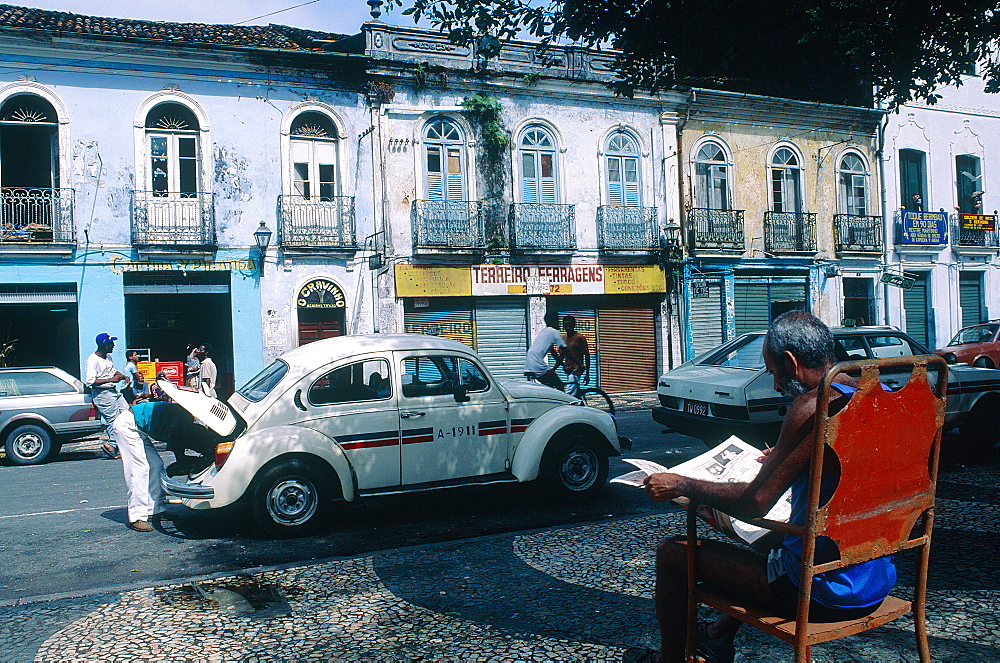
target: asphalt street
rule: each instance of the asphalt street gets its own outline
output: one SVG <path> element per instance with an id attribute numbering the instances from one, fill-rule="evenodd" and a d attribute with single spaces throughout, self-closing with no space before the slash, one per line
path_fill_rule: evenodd
<path id="1" fill-rule="evenodd" d="M 530 485 L 481 486 L 368 499 L 339 509 L 325 534 L 288 541 L 255 539 L 240 511 L 198 512 L 174 504 L 168 508 L 175 518 L 147 535 L 126 528 L 125 491 L 120 462 L 100 458 L 96 443 L 67 445 L 56 461 L 38 466 L 0 466 L 0 595 L 0 601 L 26 600 L 32 597 L 89 591 L 334 557 L 355 555 L 383 549 L 585 522 L 592 522 L 660 511 L 665 507 L 652 503 L 641 491 L 620 485 L 610 485 L 598 499 L 578 504 L 552 501 Z M 663 434 L 647 410 L 620 413 L 621 432 L 636 441 L 630 456 L 645 457 L 670 467 L 705 449 L 698 440 L 675 434 Z M 618 459 L 612 459 L 611 477 L 633 469 Z"/>

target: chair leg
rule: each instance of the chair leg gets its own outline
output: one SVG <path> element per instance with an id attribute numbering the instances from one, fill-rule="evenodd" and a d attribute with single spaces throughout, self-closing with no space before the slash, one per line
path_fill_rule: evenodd
<path id="1" fill-rule="evenodd" d="M 913 614 L 917 647 L 921 663 L 930 663 L 931 659 L 926 624 L 926 607 L 924 601 L 918 601 L 914 606 Z"/>

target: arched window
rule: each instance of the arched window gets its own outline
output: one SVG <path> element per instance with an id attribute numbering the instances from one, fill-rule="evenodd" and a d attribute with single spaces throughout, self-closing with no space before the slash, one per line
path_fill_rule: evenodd
<path id="1" fill-rule="evenodd" d="M 447 118 L 439 117 L 431 120 L 427 125 L 424 133 L 426 192 L 426 199 L 438 201 L 462 201 L 467 199 L 466 186 L 466 160 L 463 133 L 453 121 Z"/>
<path id="2" fill-rule="evenodd" d="M 774 152 L 771 162 L 772 211 L 780 213 L 784 212 L 797 213 L 802 211 L 801 188 L 801 169 L 798 158 L 794 151 L 787 147 L 781 147 Z"/>
<path id="3" fill-rule="evenodd" d="M 841 159 L 839 171 L 840 195 L 840 205 L 841 213 L 859 216 L 868 215 L 869 186 L 868 184 L 869 176 L 865 162 L 856 153 L 848 153 Z"/>
<path id="4" fill-rule="evenodd" d="M 3 188 L 32 189 L 50 189 L 59 188 L 58 124 L 56 111 L 48 101 L 34 94 L 17 94 L 8 98 L 0 108 L 0 184 Z"/>
<path id="5" fill-rule="evenodd" d="M 695 207 L 720 210 L 726 210 L 731 209 L 731 205 L 729 177 L 730 171 L 725 151 L 717 142 L 706 142 L 699 149 L 695 158 Z"/>
<path id="6" fill-rule="evenodd" d="M 546 129 L 538 126 L 531 126 L 523 132 L 519 145 L 521 172 L 521 203 L 531 204 L 544 203 L 558 203 L 556 160 L 556 148 L 554 139 Z"/>
<path id="7" fill-rule="evenodd" d="M 155 106 L 148 112 L 145 123 L 148 157 L 147 186 L 153 197 L 164 198 L 194 198 L 198 195 L 200 166 L 199 153 L 199 122 L 191 110 L 179 103 L 167 102 Z"/>
<path id="8" fill-rule="evenodd" d="M 620 131 L 612 134 L 607 141 L 606 150 L 606 159 L 607 169 L 606 176 L 607 196 L 608 206 L 622 206 L 637 207 L 641 206 L 641 194 L 639 164 L 639 149 L 637 141 L 628 133 Z"/>
<path id="9" fill-rule="evenodd" d="M 296 116 L 290 127 L 291 175 L 293 194 L 305 200 L 330 201 L 338 194 L 339 180 L 337 171 L 339 136 L 336 126 L 328 116 L 314 111 L 305 111 Z"/>

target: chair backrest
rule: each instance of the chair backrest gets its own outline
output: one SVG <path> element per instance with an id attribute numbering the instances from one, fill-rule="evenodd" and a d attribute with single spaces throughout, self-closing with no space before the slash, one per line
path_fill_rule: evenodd
<path id="1" fill-rule="evenodd" d="M 832 416 L 826 408 L 818 408 L 809 489 L 810 506 L 803 549 L 804 567 L 812 561 L 815 537 L 828 537 L 840 550 L 840 561 L 813 566 L 809 575 L 879 557 L 929 542 L 935 494 L 941 431 L 944 421 L 947 366 L 942 357 L 926 355 L 840 363 L 829 370 L 819 388 L 819 403 L 827 402 L 833 380 L 838 374 L 861 371 L 858 389 L 846 406 Z M 879 381 L 882 371 L 902 368 L 912 369 L 908 383 L 897 391 L 887 391 Z M 821 479 L 825 465 L 829 473 L 831 463 L 839 464 L 839 481 L 830 499 L 820 507 Z M 928 378 L 929 369 L 937 374 L 933 391 Z"/>

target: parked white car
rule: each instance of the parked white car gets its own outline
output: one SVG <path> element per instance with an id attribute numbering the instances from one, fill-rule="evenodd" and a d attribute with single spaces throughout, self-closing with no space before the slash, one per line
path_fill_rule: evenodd
<path id="1" fill-rule="evenodd" d="M 665 373 L 658 380 L 659 407 L 653 408 L 653 419 L 679 432 L 700 438 L 711 445 L 731 435 L 736 435 L 754 444 L 774 444 L 791 400 L 774 391 L 772 378 L 764 367 L 762 352 L 765 331 L 744 334 Z M 952 364 L 949 369 L 945 430 L 959 426 L 964 452 L 973 457 L 987 454 L 1000 440 L 1000 370 Z M 894 357 L 929 354 L 928 350 L 896 328 L 886 326 L 832 327 L 840 358 L 846 360 Z M 909 374 L 889 375 L 882 379 L 891 388 L 903 387 Z"/>
<path id="2" fill-rule="evenodd" d="M 190 477 L 162 477 L 165 490 L 193 509 L 212 509 L 245 500 L 256 525 L 269 536 L 299 536 L 316 528 L 337 499 L 351 502 L 365 496 L 479 483 L 542 481 L 569 497 L 590 495 L 606 483 L 609 456 L 620 454 L 630 443 L 618 436 L 614 418 L 554 389 L 526 382 L 496 382 L 472 349 L 460 343 L 431 336 L 402 334 L 347 336 L 315 342 L 286 352 L 223 403 L 200 393 L 159 381 L 163 391 L 220 435 L 214 463 Z"/>

